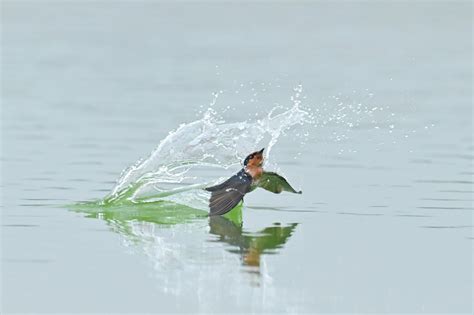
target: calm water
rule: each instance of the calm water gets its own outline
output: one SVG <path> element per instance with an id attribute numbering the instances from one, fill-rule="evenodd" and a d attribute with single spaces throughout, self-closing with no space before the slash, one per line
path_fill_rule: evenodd
<path id="1" fill-rule="evenodd" d="M 95 312 L 289 313 L 342 312 L 472 313 L 473 194 L 472 87 L 472 5 L 468 2 L 367 3 L 259 4 L 167 4 L 150 1 L 111 3 L 105 2 L 9 2 L 2 2 L 2 258 L 2 312 Z M 153 150 L 179 124 L 197 121 L 213 100 L 212 93 L 222 91 L 213 108 L 230 123 L 263 117 L 275 106 L 293 107 L 294 86 L 303 85 L 302 103 L 313 116 L 313 122 L 292 126 L 273 146 L 268 167 L 280 170 L 303 195 L 254 192 L 245 199 L 242 227 L 224 218 L 207 219 L 201 210 L 169 202 L 131 206 L 73 206 L 79 202 L 102 198 L 111 192 L 122 170 Z M 205 180 L 229 176 L 238 166 L 200 173 Z"/>

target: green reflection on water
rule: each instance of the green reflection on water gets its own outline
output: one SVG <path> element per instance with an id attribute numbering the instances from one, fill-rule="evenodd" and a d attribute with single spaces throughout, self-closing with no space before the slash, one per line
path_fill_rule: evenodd
<path id="1" fill-rule="evenodd" d="M 284 225 L 276 223 L 257 231 L 248 231 L 243 228 L 242 213 L 242 203 L 224 216 L 208 216 L 208 212 L 168 201 L 159 201 L 147 203 L 132 203 L 126 202 L 105 204 L 98 202 L 79 203 L 68 207 L 73 211 L 85 214 L 89 218 L 95 218 L 105 220 L 109 225 L 114 227 L 114 231 L 125 235 L 135 240 L 138 236 L 131 231 L 129 223 L 133 221 L 152 223 L 163 228 L 174 225 L 208 220 L 211 234 L 219 237 L 211 241 L 225 243 L 232 246 L 226 251 L 240 255 L 243 266 L 259 267 L 261 254 L 274 254 L 289 240 L 298 223 Z"/>
<path id="2" fill-rule="evenodd" d="M 102 219 L 106 221 L 122 222 L 135 221 L 139 221 L 153 223 L 159 225 L 165 225 L 183 224 L 194 220 L 208 218 L 207 212 L 197 209 L 167 201 L 157 201 L 159 202 L 139 203 L 126 202 L 103 204 L 100 202 L 92 202 L 80 203 L 70 206 L 70 210 L 86 214 L 86 217 Z"/>

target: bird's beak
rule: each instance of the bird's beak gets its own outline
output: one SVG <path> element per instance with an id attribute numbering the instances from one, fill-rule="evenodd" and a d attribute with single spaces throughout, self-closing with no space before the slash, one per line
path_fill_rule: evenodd
<path id="1" fill-rule="evenodd" d="M 263 147 L 259 152 L 261 155 L 263 153 L 264 149 Z"/>

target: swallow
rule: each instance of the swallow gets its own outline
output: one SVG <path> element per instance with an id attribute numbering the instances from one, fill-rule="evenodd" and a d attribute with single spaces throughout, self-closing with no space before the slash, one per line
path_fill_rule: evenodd
<path id="1" fill-rule="evenodd" d="M 228 212 L 241 202 L 246 194 L 259 187 L 274 193 L 278 194 L 284 191 L 299 194 L 303 192 L 297 191 L 289 184 L 285 178 L 273 172 L 265 172 L 262 166 L 264 160 L 263 155 L 264 148 L 248 155 L 243 162 L 244 167 L 239 172 L 220 184 L 210 187 L 204 189 L 212 193 L 209 202 L 210 211 L 209 216 L 222 215 Z"/>

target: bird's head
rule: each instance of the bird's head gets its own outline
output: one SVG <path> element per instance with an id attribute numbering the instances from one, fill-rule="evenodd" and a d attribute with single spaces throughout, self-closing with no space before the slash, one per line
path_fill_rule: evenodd
<path id="1" fill-rule="evenodd" d="M 263 154 L 264 148 L 259 151 L 254 152 L 247 156 L 244 161 L 244 166 L 261 166 L 263 163 Z"/>

